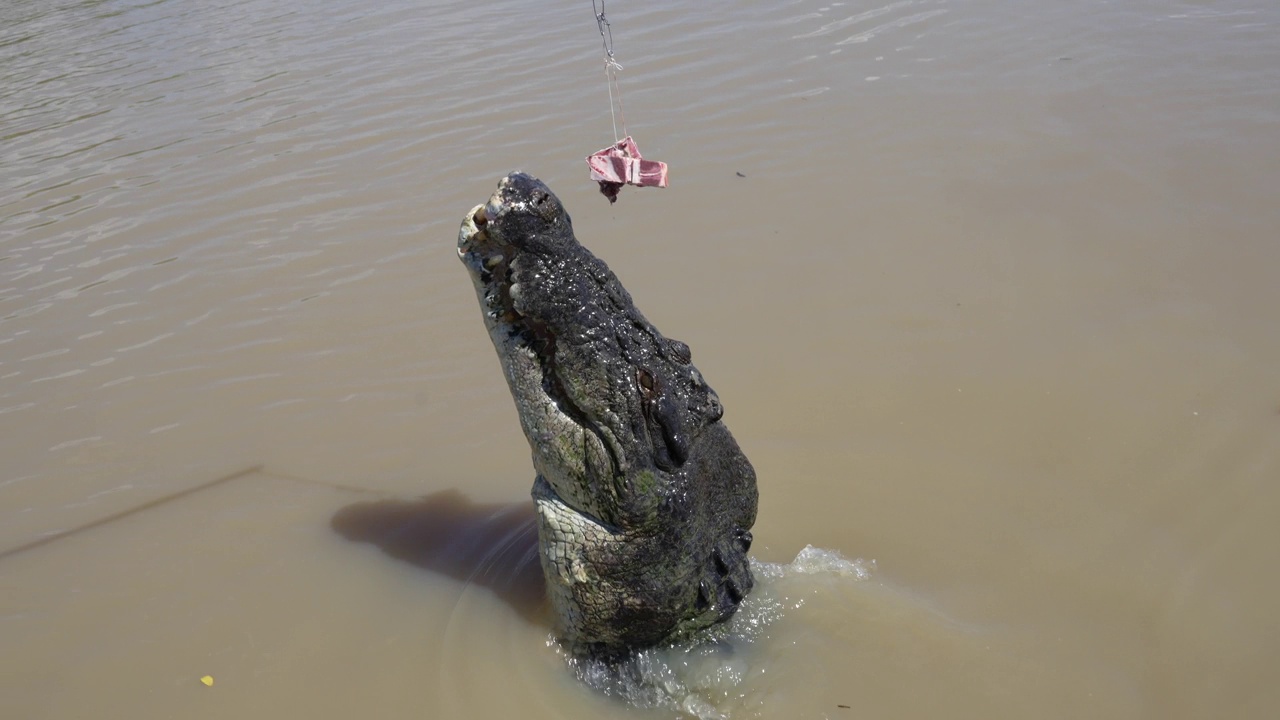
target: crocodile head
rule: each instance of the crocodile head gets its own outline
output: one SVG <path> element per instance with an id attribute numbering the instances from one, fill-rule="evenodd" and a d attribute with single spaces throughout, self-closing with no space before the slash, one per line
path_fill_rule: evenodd
<path id="1" fill-rule="evenodd" d="M 668 640 L 729 617 L 753 584 L 746 559 L 758 500 L 754 471 L 723 423 L 721 401 L 693 365 L 688 345 L 665 337 L 639 312 L 611 270 L 575 240 L 570 217 L 556 196 L 538 179 L 516 172 L 503 179 L 490 199 L 467 214 L 459 231 L 458 253 L 473 279 L 484 320 L 504 370 L 537 471 L 533 493 L 540 517 L 540 550 L 549 591 L 565 639 L 573 649 L 614 651 Z"/>

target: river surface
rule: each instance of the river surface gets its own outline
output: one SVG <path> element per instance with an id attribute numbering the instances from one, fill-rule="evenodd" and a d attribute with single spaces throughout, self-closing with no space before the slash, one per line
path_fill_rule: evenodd
<path id="1" fill-rule="evenodd" d="M 1280 32 L 1280 5 L 1260 0 L 777 2 L 608 2 L 623 108 L 611 116 L 600 35 L 587 2 L 12 0 L 0 5 L 0 718 L 84 718 L 1271 718 L 1280 706 Z M 455 245 L 459 220 L 513 168 L 543 177 L 572 212 L 578 237 L 615 269 L 650 321 L 689 345 L 759 476 L 761 501 L 753 552 L 759 584 L 738 618 L 699 645 L 647 653 L 618 671 L 565 660 L 552 642 L 530 527 L 528 449 Z M 583 156 L 612 142 L 623 120 L 646 156 L 671 165 L 669 189 L 625 189 L 612 207 L 588 180 Z"/>

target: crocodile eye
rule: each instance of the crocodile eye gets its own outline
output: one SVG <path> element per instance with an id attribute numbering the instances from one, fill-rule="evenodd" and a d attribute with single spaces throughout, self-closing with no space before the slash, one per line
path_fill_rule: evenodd
<path id="1" fill-rule="evenodd" d="M 637 371 L 637 380 L 640 387 L 644 394 L 647 396 L 651 395 L 654 389 L 654 381 L 652 375 L 646 370 L 642 368 Z"/>

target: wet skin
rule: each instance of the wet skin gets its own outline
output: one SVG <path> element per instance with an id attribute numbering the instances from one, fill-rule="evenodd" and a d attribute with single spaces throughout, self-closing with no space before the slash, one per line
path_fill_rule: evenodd
<path id="1" fill-rule="evenodd" d="M 469 211 L 459 230 L 458 254 L 473 279 L 484 320 L 512 392 L 537 474 L 532 491 L 538 516 L 540 556 L 561 639 L 573 653 L 607 655 L 675 640 L 730 617 L 753 585 L 747 557 L 758 500 L 754 470 L 723 423 L 721 401 L 692 363 L 689 346 L 661 335 L 641 314 L 613 273 L 575 239 L 569 216 L 554 193 L 534 177 L 516 172 L 503 179 L 489 201 Z"/>

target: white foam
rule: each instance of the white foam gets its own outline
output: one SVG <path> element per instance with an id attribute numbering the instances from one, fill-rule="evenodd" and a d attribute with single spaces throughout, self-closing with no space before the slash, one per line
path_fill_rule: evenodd
<path id="1" fill-rule="evenodd" d="M 875 568 L 875 560 L 865 561 L 861 558 L 850 561 L 844 558 L 838 551 L 816 548 L 807 544 L 798 554 L 789 567 L 792 572 L 807 574 L 829 573 L 861 580 L 869 579 Z"/>
<path id="2" fill-rule="evenodd" d="M 876 567 L 875 560 L 866 560 L 859 558 L 852 560 L 846 559 L 839 551 L 817 548 L 811 545 L 806 545 L 791 563 L 785 564 L 768 563 L 752 560 L 752 570 L 757 578 L 781 579 L 793 575 L 805 575 L 828 574 L 860 580 L 870 579 Z"/>
<path id="3" fill-rule="evenodd" d="M 700 720 L 728 720 L 735 709 L 742 710 L 750 703 L 752 679 L 764 675 L 769 654 L 763 647 L 775 632 L 781 632 L 780 623 L 787 614 L 802 608 L 806 594 L 817 591 L 812 582 L 822 576 L 832 583 L 856 583 L 869 579 L 875 570 L 875 560 L 847 559 L 838 551 L 808 546 L 802 549 L 791 563 L 783 564 L 751 561 L 756 586 L 729 622 L 707 629 L 691 640 L 670 647 L 647 649 L 618 664 L 565 657 L 569 665 L 585 684 L 606 695 L 616 697 L 635 707 L 669 709 Z"/>

